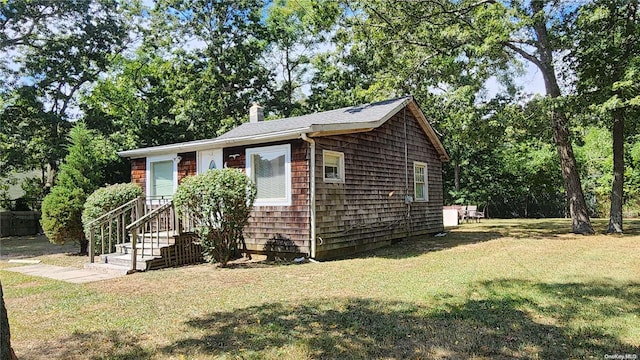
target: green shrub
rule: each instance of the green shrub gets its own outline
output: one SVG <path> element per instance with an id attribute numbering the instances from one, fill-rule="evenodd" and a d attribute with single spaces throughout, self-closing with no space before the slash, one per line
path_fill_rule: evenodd
<path id="1" fill-rule="evenodd" d="M 137 184 L 129 183 L 121 183 L 100 188 L 87 197 L 82 214 L 82 221 L 86 237 L 90 236 L 87 224 L 114 209 L 138 197 L 143 195 L 142 189 Z M 99 236 L 94 239 L 97 246 L 101 244 L 101 240 Z M 111 226 L 115 227 L 115 222 Z"/>
<path id="2" fill-rule="evenodd" d="M 227 169 L 215 170 L 185 178 L 179 186 L 173 199 L 180 215 L 186 215 L 194 221 L 195 229 L 205 253 L 211 262 L 218 262 L 224 267 L 232 256 L 238 255 L 243 239 L 243 230 L 247 223 L 256 195 L 255 187 L 249 178 L 240 170 L 228 168 Z"/>
<path id="3" fill-rule="evenodd" d="M 67 187 L 58 186 L 54 186 L 51 191 L 44 199 L 42 205 L 41 225 L 50 242 L 58 244 L 63 244 L 68 241 L 81 242 L 85 239 L 84 236 L 82 224 L 80 220 L 86 195 L 81 189 L 77 188 L 72 189 Z"/>
<path id="4" fill-rule="evenodd" d="M 87 199 L 84 205 L 84 210 L 82 214 L 82 220 L 85 225 L 108 212 L 138 197 L 143 195 L 142 190 L 137 184 L 129 183 L 123 183 L 119 184 L 109 185 L 98 189 L 91 194 Z"/>

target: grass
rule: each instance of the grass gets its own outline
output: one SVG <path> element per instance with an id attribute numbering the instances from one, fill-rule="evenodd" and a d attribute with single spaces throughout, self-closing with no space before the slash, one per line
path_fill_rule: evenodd
<path id="1" fill-rule="evenodd" d="M 0 270 L 2 267 L 2 260 L 21 259 L 40 260 L 55 265 L 65 266 L 82 267 L 84 262 L 88 262 L 86 257 L 76 256 L 80 246 L 72 242 L 61 245 L 51 244 L 45 235 L 32 235 L 34 236 L 11 237 L 0 238 Z"/>
<path id="2" fill-rule="evenodd" d="M 564 219 L 538 220 L 486 220 L 479 224 L 465 224 L 443 237 L 425 237 L 406 240 L 389 247 L 348 259 L 312 264 L 292 265 L 248 264 L 229 269 L 200 265 L 136 274 L 114 280 L 76 285 L 1 270 L 12 265 L 0 260 L 0 270 L 11 326 L 13 345 L 20 359 L 211 359 L 300 359 L 308 358 L 337 359 L 404 358 L 497 359 L 602 358 L 608 354 L 640 354 L 640 220 L 627 220 L 625 236 L 596 235 L 587 237 L 569 234 L 570 222 Z M 78 257 L 52 254 L 38 256 L 44 263 L 74 264 Z M 5 239 L 1 240 L 2 254 L 20 254 Z M 606 221 L 595 221 L 596 228 L 605 229 Z"/>

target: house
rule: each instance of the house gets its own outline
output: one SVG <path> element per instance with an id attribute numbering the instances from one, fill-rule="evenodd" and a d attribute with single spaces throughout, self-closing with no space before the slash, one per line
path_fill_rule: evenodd
<path id="1" fill-rule="evenodd" d="M 407 96 L 375 103 L 271 121 L 264 121 L 263 109 L 255 104 L 250 110 L 250 121 L 216 138 L 124 151 L 118 154 L 131 160 L 131 179 L 142 187 L 148 199 L 171 196 L 184 177 L 212 169 L 231 167 L 243 169 L 257 186 L 257 198 L 244 236 L 249 252 L 262 253 L 277 252 L 284 256 L 298 256 L 302 254 L 314 258 L 331 258 L 386 245 L 395 240 L 415 235 L 443 231 L 443 213 L 442 162 L 448 160 L 448 154 L 413 97 Z"/>

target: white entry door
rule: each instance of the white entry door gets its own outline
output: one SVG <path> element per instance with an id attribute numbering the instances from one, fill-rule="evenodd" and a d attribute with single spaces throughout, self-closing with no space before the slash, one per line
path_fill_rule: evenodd
<path id="1" fill-rule="evenodd" d="M 198 167 L 197 172 L 202 173 L 210 169 L 221 169 L 224 167 L 223 158 L 223 153 L 222 149 L 215 149 L 211 150 L 198 151 Z"/>

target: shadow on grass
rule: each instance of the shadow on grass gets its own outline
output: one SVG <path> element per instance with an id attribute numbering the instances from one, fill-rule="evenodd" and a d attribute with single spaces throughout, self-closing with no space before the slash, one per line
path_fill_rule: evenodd
<path id="1" fill-rule="evenodd" d="M 554 238 L 560 235 L 567 235 L 572 234 L 572 226 L 571 219 L 555 218 L 557 219 L 507 219 L 502 222 L 494 219 L 491 223 L 487 223 L 479 226 L 487 230 L 497 231 L 506 236 L 517 238 Z M 640 219 L 634 218 L 623 220 L 624 234 L 631 236 L 640 235 Z M 590 219 L 596 234 L 605 234 L 608 226 L 608 219 Z"/>
<path id="2" fill-rule="evenodd" d="M 561 235 L 571 234 L 571 219 L 509 219 L 502 222 L 495 220 L 489 223 L 483 224 L 481 227 L 487 231 L 495 231 L 500 233 L 504 237 L 537 239 L 544 238 L 546 239 L 557 238 Z"/>
<path id="3" fill-rule="evenodd" d="M 430 252 L 443 250 L 465 245 L 480 243 L 497 239 L 503 236 L 499 232 L 493 231 L 465 231 L 463 232 L 454 230 L 441 237 L 430 235 L 426 235 L 411 237 L 407 239 L 403 239 L 391 245 L 374 250 L 352 255 L 347 258 L 357 258 L 380 257 L 394 259 L 399 259 L 415 257 Z"/>
<path id="4" fill-rule="evenodd" d="M 0 260 L 4 260 L 26 258 L 55 254 L 62 254 L 77 255 L 79 249 L 78 245 L 72 242 L 62 245 L 54 244 L 50 242 L 46 236 L 42 235 L 35 235 L 33 236 L 7 237 L 0 239 Z"/>
<path id="5" fill-rule="evenodd" d="M 30 348 L 26 351 L 20 351 L 20 349 L 15 349 L 19 359 L 104 359 L 124 360 L 147 359 L 153 358 L 153 353 L 143 348 L 141 344 L 142 340 L 140 337 L 128 333 L 112 331 L 106 332 L 97 331 L 95 332 L 76 332 L 65 338 L 54 341 L 51 340 L 43 342 L 40 345 Z"/>
<path id="6" fill-rule="evenodd" d="M 446 358 L 461 359 L 475 357 L 498 359 L 517 358 L 604 358 L 604 354 L 640 354 L 640 348 L 623 342 L 620 334 L 629 329 L 599 326 L 598 321 L 613 320 L 622 315 L 632 315 L 640 310 L 640 284 L 630 284 L 622 287 L 603 284 L 545 284 L 522 281 L 505 280 L 478 284 L 474 292 L 480 294 L 458 303 L 453 298 L 430 307 L 403 302 L 390 302 L 359 298 L 329 299 L 308 301 L 301 303 L 273 303 L 250 307 L 231 312 L 215 312 L 203 317 L 187 320 L 186 325 L 200 335 L 179 340 L 161 350 L 166 355 L 209 356 L 228 356 L 232 358 L 301 358 L 345 359 L 392 358 Z M 614 311 L 597 300 L 604 297 L 618 305 Z"/>

